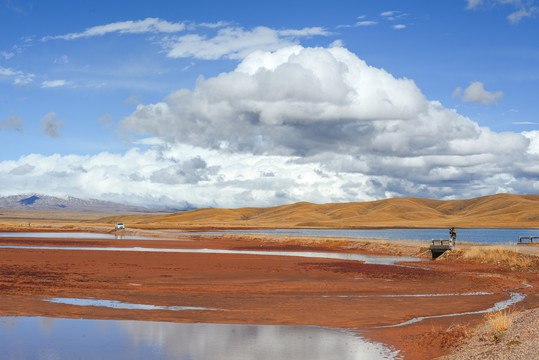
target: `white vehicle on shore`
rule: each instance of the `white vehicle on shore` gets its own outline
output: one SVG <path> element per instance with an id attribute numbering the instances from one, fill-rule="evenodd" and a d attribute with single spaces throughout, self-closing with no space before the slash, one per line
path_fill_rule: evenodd
<path id="1" fill-rule="evenodd" d="M 115 224 L 115 229 L 117 230 L 121 229 L 125 229 L 125 225 L 123 223 L 119 222 Z"/>

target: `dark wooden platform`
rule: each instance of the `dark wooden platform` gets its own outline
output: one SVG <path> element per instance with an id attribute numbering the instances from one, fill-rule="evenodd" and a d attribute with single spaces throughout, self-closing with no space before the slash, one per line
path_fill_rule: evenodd
<path id="1" fill-rule="evenodd" d="M 530 245 L 531 244 L 533 243 L 533 239 L 539 239 L 539 236 L 519 236 L 518 244 L 523 244 L 527 243 L 523 240 L 529 240 Z"/>

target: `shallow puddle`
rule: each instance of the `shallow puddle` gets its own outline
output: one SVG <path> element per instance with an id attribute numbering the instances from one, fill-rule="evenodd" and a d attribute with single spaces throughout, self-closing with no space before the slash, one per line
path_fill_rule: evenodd
<path id="1" fill-rule="evenodd" d="M 217 309 L 200 307 L 182 306 L 163 306 L 144 304 L 127 303 L 114 300 L 91 299 L 69 298 L 53 298 L 49 299 L 44 299 L 44 301 L 69 305 L 86 306 L 104 307 L 118 309 L 141 310 L 159 310 L 182 311 L 193 311 L 222 310 L 224 309 Z"/>
<path id="2" fill-rule="evenodd" d="M 396 264 L 398 262 L 415 262 L 424 261 L 425 259 L 410 257 L 380 256 L 343 253 L 304 252 L 300 251 L 252 251 L 234 250 L 212 249 L 171 249 L 163 248 L 127 247 L 123 248 L 115 247 L 64 247 L 42 246 L 30 246 L 2 245 L 0 248 L 11 249 L 57 250 L 71 250 L 94 251 L 111 251 L 134 252 L 156 252 L 179 253 L 196 253 L 219 254 L 259 255 L 270 256 L 286 256 L 297 257 L 320 258 L 360 261 L 370 264 L 389 265 L 404 266 Z"/>
<path id="3" fill-rule="evenodd" d="M 525 299 L 527 295 L 520 293 L 509 292 L 510 298 L 507 300 L 496 303 L 490 308 L 483 310 L 468 312 L 456 313 L 439 315 L 431 316 L 417 317 L 401 323 L 393 325 L 386 326 L 382 326 L 379 328 L 396 327 L 412 324 L 427 319 L 449 317 L 467 315 L 479 314 L 498 311 L 506 309 L 511 306 Z"/>
<path id="4" fill-rule="evenodd" d="M 308 326 L 240 325 L 218 324 L 195 324 L 118 320 L 97 320 L 27 317 L 0 317 L 0 348 L 4 359 L 140 359 L 239 360 L 246 359 L 269 360 L 282 359 L 339 360 L 378 359 L 398 359 L 398 353 L 378 343 L 370 342 L 348 331 Z"/>
<path id="5" fill-rule="evenodd" d="M 429 294 L 387 294 L 377 295 L 373 294 L 369 295 L 327 295 L 323 297 L 327 297 L 348 298 L 370 298 L 374 297 L 389 298 L 412 297 L 438 297 L 469 296 L 488 295 L 492 295 L 492 293 L 484 292 L 474 292 L 472 293 L 451 293 Z"/>

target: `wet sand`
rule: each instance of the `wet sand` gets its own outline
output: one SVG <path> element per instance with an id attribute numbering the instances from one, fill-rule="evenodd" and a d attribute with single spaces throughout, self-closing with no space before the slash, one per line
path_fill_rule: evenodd
<path id="1" fill-rule="evenodd" d="M 516 306 L 520 309 L 538 308 L 537 288 L 539 284 L 538 273 L 513 272 L 497 266 L 450 259 L 407 264 L 426 268 L 365 264 L 360 262 L 329 259 L 237 254 L 221 254 L 21 249 L 3 248 L 0 254 L 0 315 L 11 315 L 191 322 L 302 325 L 352 328 L 365 337 L 399 349 L 406 359 L 430 359 L 444 354 L 465 335 L 464 329 L 483 321 L 483 314 L 477 314 L 427 319 L 407 326 L 385 327 L 399 324 L 414 318 L 485 310 L 510 297 L 507 288 L 528 296 Z M 352 249 L 332 243 L 293 244 L 238 237 L 187 236 L 180 240 L 155 240 L 151 241 L 14 238 L 0 238 L 0 245 L 104 247 L 197 248 L 243 250 L 274 250 L 360 252 L 377 252 L 374 247 Z M 60 304 L 42 301 L 49 298 L 94 298 L 149 305 L 201 307 L 218 310 L 134 310 Z M 420 254 L 422 249 L 412 246 L 407 250 Z M 433 294 L 450 294 L 446 296 L 414 296 Z"/>

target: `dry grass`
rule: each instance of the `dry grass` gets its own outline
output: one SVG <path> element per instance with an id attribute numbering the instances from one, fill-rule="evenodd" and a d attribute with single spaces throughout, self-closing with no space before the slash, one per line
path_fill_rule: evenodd
<path id="1" fill-rule="evenodd" d="M 513 310 L 509 309 L 499 311 L 485 314 L 486 319 L 489 324 L 494 332 L 498 332 L 508 330 L 512 324 L 515 314 Z"/>
<path id="2" fill-rule="evenodd" d="M 425 257 L 425 253 L 428 249 L 413 245 L 408 245 L 400 243 L 395 243 L 391 241 L 369 239 L 368 241 L 353 240 L 346 238 L 333 238 L 288 236 L 284 235 L 268 235 L 260 234 L 254 235 L 244 234 L 240 235 L 236 234 L 222 234 L 215 237 L 220 239 L 237 242 L 248 241 L 255 241 L 277 247 L 298 247 L 324 249 L 336 251 L 351 251 L 368 254 L 398 256 L 412 256 Z"/>
<path id="3" fill-rule="evenodd" d="M 475 246 L 463 251 L 461 256 L 463 259 L 499 265 L 513 270 L 520 270 L 537 271 L 539 266 L 537 257 L 526 255 L 510 250 L 506 249 L 501 246 Z"/>
<path id="4" fill-rule="evenodd" d="M 505 333 L 511 326 L 515 317 L 514 311 L 509 309 L 505 309 L 500 311 L 486 314 L 485 317 L 492 331 L 493 341 L 498 344 L 502 339 Z"/>
<path id="5" fill-rule="evenodd" d="M 445 201 L 416 198 L 397 198 L 366 202 L 323 204 L 315 204 L 303 202 L 273 207 L 259 208 L 221 209 L 212 208 L 178 212 L 170 214 L 128 215 L 120 217 L 123 222 L 147 228 L 188 228 L 194 226 L 206 226 L 218 228 L 235 227 L 298 228 L 376 228 L 383 227 L 396 228 L 400 227 L 425 228 L 446 228 L 452 226 L 459 228 L 539 228 L 539 217 L 537 213 L 539 202 L 539 195 L 522 195 L 499 194 L 474 199 Z M 119 220 L 117 215 L 112 214 L 95 221 L 103 223 L 111 223 Z"/>

